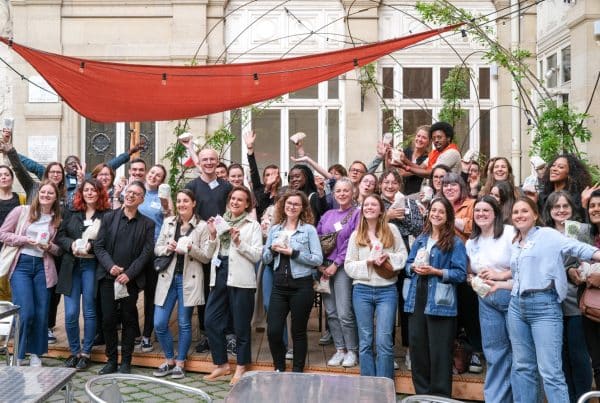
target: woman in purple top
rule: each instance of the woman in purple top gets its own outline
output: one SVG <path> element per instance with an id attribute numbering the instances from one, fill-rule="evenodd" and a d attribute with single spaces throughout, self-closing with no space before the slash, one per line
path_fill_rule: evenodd
<path id="1" fill-rule="evenodd" d="M 328 324 L 337 351 L 327 363 L 331 366 L 338 366 L 351 367 L 356 365 L 357 361 L 358 340 L 356 323 L 352 307 L 352 280 L 345 272 L 343 268 L 348 243 L 350 236 L 357 226 L 360 209 L 353 206 L 353 185 L 349 178 L 340 178 L 336 183 L 334 189 L 334 197 L 340 208 L 327 211 L 320 219 L 317 229 L 319 236 L 331 233 L 337 232 L 336 246 L 332 252 L 326 256 L 319 270 L 322 274 L 330 279 L 331 294 L 322 294 L 323 302 L 325 306 Z"/>

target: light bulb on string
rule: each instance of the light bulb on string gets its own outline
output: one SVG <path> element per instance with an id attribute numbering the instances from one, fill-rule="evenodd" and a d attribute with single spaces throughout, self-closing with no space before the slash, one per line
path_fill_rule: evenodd
<path id="1" fill-rule="evenodd" d="M 79 68 L 79 72 L 82 73 L 84 72 L 85 64 L 85 62 L 81 61 L 80 64 Z"/>
<path id="2" fill-rule="evenodd" d="M 461 29 L 461 34 L 463 42 L 468 42 L 468 40 L 467 33 L 465 29 Z"/>
<path id="3" fill-rule="evenodd" d="M 161 84 L 164 86 L 166 86 L 167 82 L 167 75 L 166 73 L 162 73 L 162 79 Z"/>
<path id="4" fill-rule="evenodd" d="M 254 85 L 258 86 L 260 84 L 259 79 L 258 73 L 254 73 L 253 75 Z"/>

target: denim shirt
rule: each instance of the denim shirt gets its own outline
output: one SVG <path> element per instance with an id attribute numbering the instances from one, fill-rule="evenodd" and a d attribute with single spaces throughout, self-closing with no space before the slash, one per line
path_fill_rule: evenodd
<path id="1" fill-rule="evenodd" d="M 552 228 L 533 227 L 528 233 L 522 247 L 518 241 L 513 243 L 511 250 L 511 268 L 513 280 L 512 296 L 517 296 L 528 290 L 542 290 L 551 287 L 553 283 L 558 296 L 558 302 L 563 301 L 567 294 L 567 278 L 563 262 L 563 258 L 568 255 L 591 261 L 592 256 L 598 249 L 582 242 L 567 237 Z"/>
<path id="2" fill-rule="evenodd" d="M 425 314 L 429 315 L 444 316 L 457 316 L 457 308 L 456 284 L 464 282 L 467 274 L 467 256 L 464 244 L 460 238 L 455 235 L 453 249 L 447 253 L 440 250 L 437 244 L 432 247 L 429 257 L 429 263 L 433 268 L 441 269 L 443 273 L 442 277 L 436 276 L 426 276 L 426 280 L 428 284 L 427 300 L 425 310 Z M 410 313 L 414 313 L 418 278 L 421 277 L 412 271 L 412 265 L 414 261 L 418 250 L 427 246 L 427 242 L 429 238 L 429 234 L 422 234 L 415 241 L 411 249 L 406 265 L 406 269 L 407 275 L 410 280 L 410 285 L 404 307 L 404 311 Z M 442 302 L 436 304 L 436 290 L 438 294 L 444 290 L 448 292 L 449 296 Z"/>
<path id="3" fill-rule="evenodd" d="M 290 258 L 290 267 L 293 278 L 299 278 L 312 275 L 315 268 L 322 264 L 323 259 L 321 247 L 315 227 L 309 224 L 299 223 L 297 228 L 290 238 L 290 246 L 293 251 L 297 251 L 299 255 Z M 270 229 L 266 243 L 263 249 L 263 263 L 268 264 L 274 261 L 273 270 L 279 269 L 280 253 L 274 253 L 271 249 L 272 244 L 277 235 L 283 228 L 281 224 L 276 224 Z"/>

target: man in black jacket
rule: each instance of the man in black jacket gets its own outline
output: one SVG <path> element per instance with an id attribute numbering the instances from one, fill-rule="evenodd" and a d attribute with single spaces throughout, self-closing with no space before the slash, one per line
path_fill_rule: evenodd
<path id="1" fill-rule="evenodd" d="M 100 374 L 114 373 L 118 370 L 122 373 L 130 373 L 130 369 L 136 331 L 137 299 L 137 294 L 144 286 L 145 277 L 143 273 L 145 267 L 153 256 L 153 248 L 154 222 L 139 213 L 138 206 L 144 201 L 145 189 L 143 183 L 134 180 L 126 189 L 123 208 L 106 213 L 103 217 L 97 240 L 94 245 L 94 251 L 99 263 L 97 270 L 97 278 L 99 282 L 100 298 L 103 314 L 103 329 L 106 345 L 107 364 L 100 370 Z M 122 354 L 121 367 L 117 367 L 118 352 L 117 347 L 118 341 L 117 332 L 116 313 L 117 303 L 121 308 L 122 342 Z M 129 296 L 115 300 L 115 282 L 126 286 Z"/>

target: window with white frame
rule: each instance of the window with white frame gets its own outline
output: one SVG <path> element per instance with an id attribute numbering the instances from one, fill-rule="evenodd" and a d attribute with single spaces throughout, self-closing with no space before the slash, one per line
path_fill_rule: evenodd
<path id="1" fill-rule="evenodd" d="M 280 102 L 273 103 L 266 108 L 245 109 L 241 111 L 241 116 L 247 116 L 247 119 L 234 119 L 232 125 L 232 133 L 236 136 L 236 140 L 231 144 L 229 156 L 230 161 L 246 163 L 246 151 L 242 136 L 247 131 L 252 130 L 256 132 L 255 154 L 260 171 L 265 165 L 274 164 L 280 166 L 281 171 L 285 173 L 289 170 L 291 162 L 289 157 L 294 155 L 294 146 L 288 138 L 296 132 L 303 132 L 307 135 L 303 142 L 306 153 L 321 165 L 325 167 L 338 162 L 343 159 L 343 151 L 339 146 L 343 143 L 340 130 L 342 113 L 342 106 L 339 93 L 343 90 L 342 82 L 336 78 L 305 89 L 285 95 Z"/>
<path id="2" fill-rule="evenodd" d="M 441 97 L 441 87 L 453 66 L 436 66 L 432 67 L 418 66 L 381 66 L 380 73 L 382 88 L 382 97 L 386 103 L 381 105 L 381 123 L 382 133 L 390 131 L 396 126 L 404 137 L 413 135 L 417 127 L 434 122 L 443 104 Z M 479 150 L 481 154 L 489 156 L 491 148 L 490 136 L 491 132 L 491 117 L 490 113 L 492 109 L 491 94 L 490 71 L 489 67 L 478 67 L 471 67 L 471 78 L 468 84 L 468 96 L 461 100 L 461 107 L 465 112 L 464 117 L 455 124 L 455 142 L 463 153 L 470 148 Z"/>

